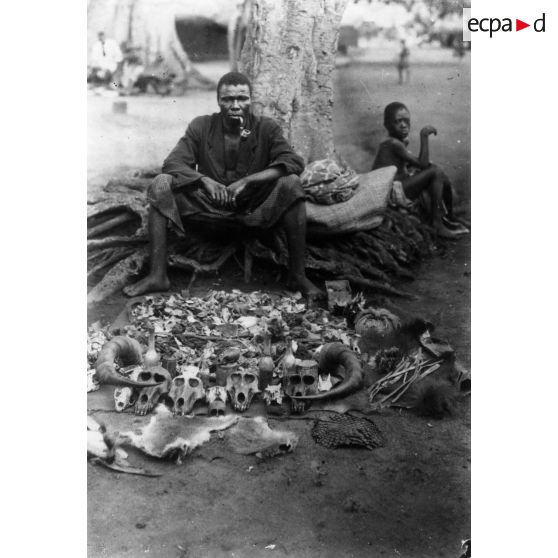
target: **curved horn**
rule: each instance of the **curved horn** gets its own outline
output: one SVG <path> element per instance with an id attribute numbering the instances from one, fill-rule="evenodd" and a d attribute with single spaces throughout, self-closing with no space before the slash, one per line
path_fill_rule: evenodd
<path id="1" fill-rule="evenodd" d="M 329 391 L 314 395 L 300 396 L 291 396 L 292 399 L 311 401 L 322 400 L 347 396 L 361 388 L 363 384 L 363 371 L 359 360 L 356 354 L 342 343 L 331 343 L 325 345 L 320 353 L 319 366 L 319 370 L 327 372 L 334 372 L 339 365 L 343 366 L 345 370 L 345 376 L 343 380 Z"/>
<path id="2" fill-rule="evenodd" d="M 124 366 L 142 363 L 142 353 L 141 346 L 136 340 L 126 336 L 117 336 L 104 344 L 98 356 L 95 367 L 95 375 L 100 384 L 140 388 L 156 386 L 160 382 L 138 382 L 125 377 L 117 373 L 115 369 L 115 361 L 118 357 Z"/>

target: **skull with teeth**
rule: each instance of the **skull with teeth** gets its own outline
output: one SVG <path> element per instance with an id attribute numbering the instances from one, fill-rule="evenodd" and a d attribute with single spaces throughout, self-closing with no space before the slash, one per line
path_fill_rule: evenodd
<path id="1" fill-rule="evenodd" d="M 127 408 L 134 405 L 137 399 L 138 393 L 138 389 L 136 388 L 126 386 L 124 387 L 117 387 L 114 391 L 115 410 L 118 412 L 122 412 Z M 130 371 L 127 377 L 135 381 L 139 381 L 139 376 L 143 369 L 141 366 L 133 366 Z"/>
<path id="2" fill-rule="evenodd" d="M 213 386 L 206 389 L 206 393 L 205 397 L 208 404 L 209 404 L 208 413 L 209 416 L 225 416 L 225 408 L 227 396 L 227 392 L 225 387 L 221 386 Z"/>
<path id="3" fill-rule="evenodd" d="M 192 370 L 184 372 L 180 375 L 172 379 L 167 399 L 169 401 L 173 414 L 178 415 L 184 415 L 190 413 L 193 408 L 196 401 L 203 398 L 205 394 L 202 381 Z"/>
<path id="4" fill-rule="evenodd" d="M 298 400 L 292 397 L 299 397 L 316 394 L 318 391 L 318 365 L 316 361 L 312 360 L 297 360 L 295 367 L 287 372 L 283 378 L 284 386 L 284 392 L 291 397 L 291 408 L 293 413 L 302 413 L 306 408 L 306 402 L 302 400 Z"/>
<path id="5" fill-rule="evenodd" d="M 247 370 L 240 368 L 231 372 L 226 381 L 226 391 L 228 392 L 232 406 L 235 411 L 242 412 L 247 410 L 255 394 L 259 393 L 258 385 L 259 379 L 259 370 Z"/>
<path id="6" fill-rule="evenodd" d="M 138 381 L 151 382 L 159 382 L 158 385 L 141 389 L 138 394 L 134 409 L 135 414 L 140 415 L 145 415 L 152 411 L 162 397 L 168 392 L 171 381 L 170 373 L 165 369 L 160 366 L 154 366 L 148 370 L 144 370 L 138 374 Z"/>
<path id="7" fill-rule="evenodd" d="M 283 401 L 283 396 L 284 396 L 282 388 L 280 384 L 275 385 L 268 385 L 265 389 L 263 393 L 263 398 L 267 406 L 276 405 L 281 406 Z"/>

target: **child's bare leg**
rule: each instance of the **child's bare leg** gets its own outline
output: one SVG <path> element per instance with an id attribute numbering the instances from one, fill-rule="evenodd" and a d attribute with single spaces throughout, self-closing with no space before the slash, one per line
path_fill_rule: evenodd
<path id="1" fill-rule="evenodd" d="M 463 233 L 451 230 L 443 223 L 444 209 L 444 190 L 446 189 L 447 177 L 438 167 L 432 166 L 402 180 L 403 189 L 407 197 L 411 199 L 415 199 L 426 189 L 430 195 L 431 202 L 430 215 L 433 226 L 439 235 L 445 238 L 456 238 Z"/>
<path id="2" fill-rule="evenodd" d="M 450 220 L 453 220 L 454 216 L 453 211 L 453 192 L 452 187 L 450 181 L 446 178 L 444 185 L 442 195 L 443 202 L 447 211 L 447 215 Z"/>

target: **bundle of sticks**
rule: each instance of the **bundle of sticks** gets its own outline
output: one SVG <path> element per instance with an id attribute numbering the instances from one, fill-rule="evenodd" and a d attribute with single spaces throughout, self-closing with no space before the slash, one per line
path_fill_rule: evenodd
<path id="1" fill-rule="evenodd" d="M 399 209 L 387 208 L 381 225 L 371 230 L 341 236 L 309 237 L 307 245 L 307 268 L 326 279 L 346 279 L 356 288 L 382 294 L 407 297 L 412 296 L 393 285 L 393 279 L 414 279 L 413 268 L 423 258 L 432 254 L 439 246 L 432 230 L 417 215 Z M 155 171 L 136 173 L 109 181 L 100 195 L 90 201 L 88 215 L 88 280 L 94 285 L 88 296 L 88 303 L 99 302 L 132 281 L 147 262 L 147 206 L 144 193 Z M 244 251 L 244 265 L 249 265 L 246 254 L 286 267 L 288 259 L 285 240 L 281 234 L 236 240 L 224 244 L 190 233 L 186 239 L 169 238 L 169 266 L 193 271 L 192 282 L 199 273 L 216 272 L 242 248 Z"/>
<path id="2" fill-rule="evenodd" d="M 416 353 L 402 358 L 394 369 L 382 377 L 368 388 L 368 394 L 370 406 L 370 410 L 379 410 L 386 407 L 393 406 L 405 406 L 400 401 L 403 396 L 410 387 L 434 372 L 439 369 L 443 359 L 438 359 L 426 358 L 420 348 Z"/>

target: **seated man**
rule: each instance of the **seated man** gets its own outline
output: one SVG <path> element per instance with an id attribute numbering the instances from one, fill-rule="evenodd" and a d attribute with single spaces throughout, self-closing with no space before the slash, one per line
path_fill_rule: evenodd
<path id="1" fill-rule="evenodd" d="M 251 84 L 244 75 L 232 71 L 222 77 L 217 86 L 217 97 L 220 113 L 195 118 L 163 164 L 162 173 L 155 178 L 148 192 L 149 203 L 150 272 L 147 277 L 124 289 L 126 295 L 135 296 L 152 291 L 167 290 L 170 286 L 167 271 L 167 223 L 184 233 L 182 218 L 187 222 L 203 220 L 221 223 L 223 227 L 232 224 L 265 229 L 279 224 L 285 229 L 289 254 L 289 271 L 288 286 L 312 297 L 320 294 L 319 289 L 306 278 L 304 262 L 306 245 L 306 214 L 303 190 L 298 176 L 305 167 L 302 158 L 294 152 L 282 135 L 280 128 L 272 119 L 251 115 Z"/>

